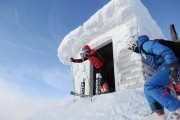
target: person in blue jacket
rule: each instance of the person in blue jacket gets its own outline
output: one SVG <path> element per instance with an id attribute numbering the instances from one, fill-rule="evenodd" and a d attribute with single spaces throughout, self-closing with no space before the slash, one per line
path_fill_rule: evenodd
<path id="1" fill-rule="evenodd" d="M 137 36 L 133 38 L 130 42 L 129 47 L 129 49 L 137 53 L 141 54 L 141 55 L 143 59 L 152 69 L 156 71 L 154 75 L 148 80 L 145 82 L 144 87 L 144 92 L 149 105 L 152 111 L 152 114 L 145 116 L 143 120 L 152 120 L 157 118 L 157 120 L 164 120 L 165 115 L 164 114 L 164 108 L 171 112 L 180 110 L 180 100 L 179 100 L 170 93 L 168 93 L 162 96 L 162 94 L 166 92 L 165 88 L 169 83 L 178 84 L 179 75 L 178 72 L 179 68 L 179 64 L 177 59 L 175 55 L 171 49 L 161 44 L 157 41 L 153 40 L 149 40 L 149 38 L 147 35 L 143 35 L 138 37 Z M 146 54 L 149 53 L 151 54 Z"/>

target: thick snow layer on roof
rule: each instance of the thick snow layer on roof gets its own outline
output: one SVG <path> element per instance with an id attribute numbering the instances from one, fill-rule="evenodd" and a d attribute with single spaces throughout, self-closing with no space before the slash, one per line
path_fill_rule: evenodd
<path id="1" fill-rule="evenodd" d="M 93 44 L 97 44 L 94 42 L 99 42 L 103 41 L 103 39 L 99 39 L 95 41 L 94 40 L 103 35 L 110 34 L 109 36 L 113 36 L 113 34 L 122 34 L 123 31 L 126 31 L 133 26 L 137 26 L 139 28 L 138 30 L 139 34 L 145 34 L 149 35 L 150 38 L 155 38 L 159 37 L 162 38 L 163 36 L 161 31 L 154 20 L 153 20 L 149 14 L 148 10 L 144 7 L 140 0 L 111 0 L 111 1 L 98 11 L 88 20 L 87 21 L 64 37 L 58 49 L 58 58 L 59 56 L 61 62 L 65 64 L 69 64 L 69 58 L 72 57 L 78 56 L 80 52 L 83 45 L 87 44 L 93 41 L 93 43 Z"/>

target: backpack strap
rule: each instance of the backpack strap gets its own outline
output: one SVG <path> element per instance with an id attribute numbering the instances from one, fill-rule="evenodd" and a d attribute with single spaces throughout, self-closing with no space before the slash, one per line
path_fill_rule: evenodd
<path id="1" fill-rule="evenodd" d="M 157 64 L 156 59 L 155 61 L 155 57 L 158 55 L 152 53 L 148 53 L 148 52 L 144 50 L 143 45 L 146 41 L 145 41 L 141 44 L 140 48 L 140 52 L 141 50 L 144 54 L 153 56 L 155 64 L 156 65 L 161 66 L 163 64 L 161 63 Z"/>
<path id="2" fill-rule="evenodd" d="M 156 56 L 155 54 L 146 52 L 143 47 L 143 44 L 147 41 L 145 41 L 141 44 L 140 49 L 141 51 L 147 55 Z"/>

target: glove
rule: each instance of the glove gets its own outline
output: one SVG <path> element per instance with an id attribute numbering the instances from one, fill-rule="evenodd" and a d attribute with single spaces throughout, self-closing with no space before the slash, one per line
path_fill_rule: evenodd
<path id="1" fill-rule="evenodd" d="M 75 62 L 75 59 L 71 57 L 70 60 L 71 62 Z"/>
<path id="2" fill-rule="evenodd" d="M 83 58 L 87 58 L 87 54 L 83 53 L 80 53 L 80 56 Z"/>
<path id="3" fill-rule="evenodd" d="M 170 71 L 170 76 L 169 74 L 170 79 L 173 84 L 178 84 L 179 75 L 178 72 L 178 62 L 174 62 L 170 64 L 169 63 L 168 67 Z"/>

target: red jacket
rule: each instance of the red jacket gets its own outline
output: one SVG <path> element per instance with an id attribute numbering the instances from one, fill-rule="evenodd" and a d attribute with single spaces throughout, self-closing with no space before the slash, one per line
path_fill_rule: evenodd
<path id="1" fill-rule="evenodd" d="M 88 49 L 88 53 L 86 54 L 86 58 L 82 59 L 84 58 L 76 59 L 75 58 L 75 62 L 83 62 L 84 59 L 84 61 L 88 59 L 92 65 L 94 65 L 95 68 L 99 68 L 103 65 L 105 61 L 104 60 L 101 56 L 97 51 L 93 49 L 91 51 L 91 48 L 87 45 L 85 45 L 82 50 L 87 49 Z"/>

